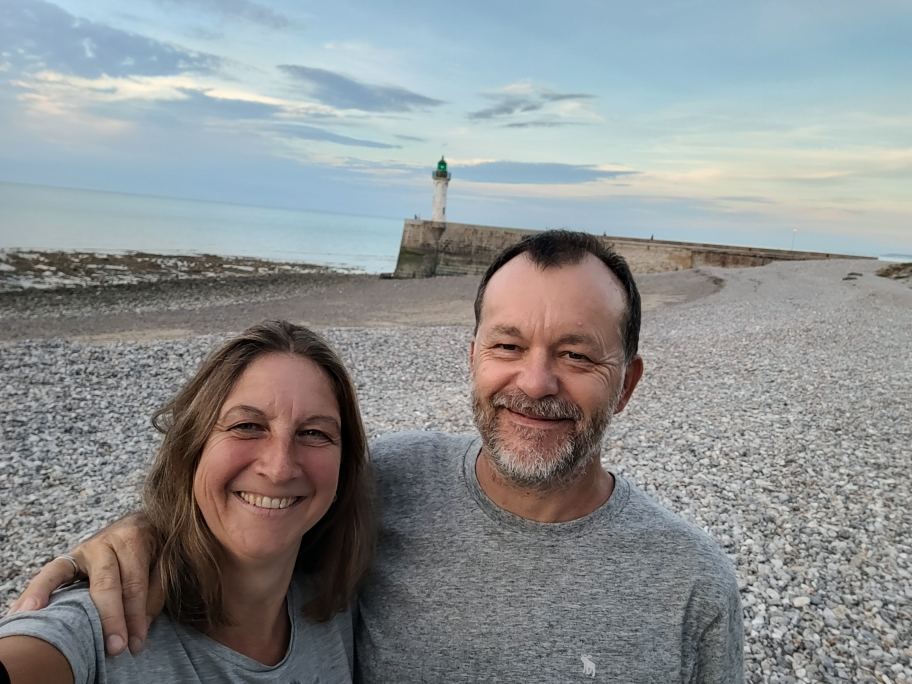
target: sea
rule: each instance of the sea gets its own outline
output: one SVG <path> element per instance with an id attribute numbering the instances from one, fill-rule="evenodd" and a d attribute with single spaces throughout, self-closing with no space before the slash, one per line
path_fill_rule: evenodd
<path id="1" fill-rule="evenodd" d="M 366 273 L 392 272 L 395 268 L 403 225 L 402 219 L 383 218 L 241 205 L 110 192 L 0 182 L 0 248 L 97 252 L 141 251 L 156 254 L 184 254 L 189 253 L 255 257 L 274 260 L 315 264 Z"/>
<path id="2" fill-rule="evenodd" d="M 101 191 L 0 182 L 0 249 L 54 250 L 96 252 L 116 252 L 139 251 L 157 254 L 209 254 L 253 257 L 289 262 L 301 262 L 366 273 L 394 272 L 402 233 L 402 219 L 262 207 Z M 882 261 L 912 262 L 912 254 L 881 254 Z M 676 239 L 706 241 L 703 236 L 679 235 Z"/>

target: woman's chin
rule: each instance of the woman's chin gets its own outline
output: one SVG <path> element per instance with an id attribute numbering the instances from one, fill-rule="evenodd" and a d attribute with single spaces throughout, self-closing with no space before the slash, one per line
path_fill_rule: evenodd
<path id="1" fill-rule="evenodd" d="M 271 541 L 267 539 L 260 539 L 254 544 L 236 544 L 223 545 L 223 551 L 237 562 L 243 565 L 248 564 L 260 565 L 265 564 L 272 566 L 283 563 L 289 563 L 293 565 L 296 560 L 301 541 L 299 536 L 293 543 L 286 540 L 280 540 Z"/>

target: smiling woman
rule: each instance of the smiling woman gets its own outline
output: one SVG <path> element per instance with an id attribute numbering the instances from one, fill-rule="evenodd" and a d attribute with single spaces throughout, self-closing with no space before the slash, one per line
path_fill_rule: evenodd
<path id="1" fill-rule="evenodd" d="M 351 682 L 352 628 L 348 607 L 369 561 L 373 538 L 366 442 L 353 385 L 340 359 L 318 335 L 302 327 L 279 321 L 254 326 L 213 353 L 177 396 L 152 419 L 165 436 L 145 485 L 145 507 L 161 552 L 160 566 L 167 610 L 150 625 L 146 651 L 106 659 L 101 621 L 85 587 L 78 586 L 57 594 L 45 610 L 14 615 L 0 625 L 0 659 L 9 669 L 12 682 L 257 681 L 294 681 Z"/>

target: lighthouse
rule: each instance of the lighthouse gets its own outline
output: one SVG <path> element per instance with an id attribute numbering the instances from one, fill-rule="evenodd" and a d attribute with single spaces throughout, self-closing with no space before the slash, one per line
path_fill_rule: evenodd
<path id="1" fill-rule="evenodd" d="M 442 156 L 434 172 L 431 174 L 434 181 L 434 189 L 432 213 L 432 222 L 446 222 L 446 197 L 448 184 L 451 176 L 447 169 L 447 163 Z"/>

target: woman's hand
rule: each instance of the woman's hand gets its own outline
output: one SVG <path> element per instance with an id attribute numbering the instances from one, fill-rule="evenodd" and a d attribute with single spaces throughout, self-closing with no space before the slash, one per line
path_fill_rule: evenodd
<path id="1" fill-rule="evenodd" d="M 91 597 L 100 615 L 107 655 L 117 655 L 128 645 L 134 654 L 143 647 L 150 621 L 163 609 L 164 598 L 157 566 L 150 572 L 157 550 L 151 528 L 143 513 L 130 515 L 112 524 L 70 552 L 78 567 L 78 577 L 88 577 Z M 66 560 L 58 558 L 45 565 L 10 609 L 9 613 L 40 609 L 47 605 L 52 592 L 73 579 L 73 565 Z"/>

